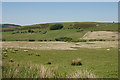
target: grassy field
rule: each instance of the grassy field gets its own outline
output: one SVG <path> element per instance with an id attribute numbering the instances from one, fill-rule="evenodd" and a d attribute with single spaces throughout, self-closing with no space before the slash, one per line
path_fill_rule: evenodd
<path id="1" fill-rule="evenodd" d="M 3 74 L 3 78 L 118 78 L 118 24 L 116 23 L 108 23 L 86 22 L 72 22 L 70 23 L 55 23 L 39 24 L 26 26 L 14 27 L 4 27 L 2 30 L 2 38 L 3 42 L 1 43 L 2 45 L 2 58 L 3 64 L 2 68 Z M 65 27 L 59 30 L 50 30 L 50 26 L 56 24 L 61 24 Z M 60 39 L 68 39 L 68 41 L 56 41 Z M 33 30 L 33 32 L 29 32 L 29 30 Z"/>
<path id="2" fill-rule="evenodd" d="M 79 38 L 83 37 L 83 35 L 89 31 L 110 31 L 117 32 L 118 28 L 118 24 L 116 23 L 105 23 L 89 22 L 72 22 L 70 23 L 57 23 L 41 24 L 31 25 L 27 26 L 15 27 L 6 27 L 1 30 L 3 30 L 2 34 L 3 36 L 3 40 L 6 41 L 17 41 L 15 40 L 24 41 L 28 41 L 32 39 L 33 40 L 37 40 L 35 41 L 41 40 L 45 40 L 49 41 L 51 40 L 55 40 L 55 38 L 65 37 L 69 37 L 72 38 L 73 41 L 79 40 Z M 60 30 L 50 30 L 50 26 L 55 24 L 62 24 L 64 27 Z M 32 30 L 35 31 L 35 33 L 28 33 L 28 30 Z M 39 32 L 36 31 L 41 31 Z M 10 31 L 11 30 L 13 31 Z"/>
<path id="3" fill-rule="evenodd" d="M 9 62 L 9 61 L 11 58 L 15 61 L 13 62 L 22 63 L 28 63 L 30 62 L 35 65 L 35 64 L 39 65 L 43 65 L 53 67 L 58 67 L 58 73 L 63 74 L 62 77 L 65 77 L 65 74 L 69 75 L 69 73 L 74 73 L 76 71 L 87 69 L 88 71 L 92 70 L 90 71 L 95 74 L 97 77 L 102 78 L 117 78 L 118 74 L 118 52 L 116 48 L 114 48 L 109 51 L 108 51 L 105 49 L 87 49 L 87 51 L 84 47 L 83 49 L 75 50 L 28 50 L 28 52 L 24 52 L 24 49 L 19 49 L 16 53 L 12 53 L 9 48 L 7 54 L 9 55 L 6 57 L 2 57 L 4 58 L 3 61 Z M 83 59 L 82 60 L 82 66 L 75 66 L 71 65 L 73 59 L 74 60 L 79 58 Z M 52 63 L 50 64 L 45 64 L 50 61 Z M 7 75 L 7 73 L 3 73 L 3 76 Z M 36 54 L 38 54 L 41 56 L 36 56 Z M 33 55 L 29 55 L 30 52 Z M 30 77 L 29 75 L 26 76 Z M 17 77 L 16 75 L 15 77 Z"/>

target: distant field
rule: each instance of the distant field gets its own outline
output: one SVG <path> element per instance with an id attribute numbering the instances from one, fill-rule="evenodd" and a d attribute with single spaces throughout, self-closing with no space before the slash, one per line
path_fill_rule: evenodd
<path id="1" fill-rule="evenodd" d="M 71 30 L 59 30 L 49 31 L 45 34 L 39 33 L 20 33 L 12 34 L 12 32 L 3 32 L 3 39 L 10 41 L 20 40 L 27 41 L 32 39 L 33 40 L 37 40 L 35 41 L 42 40 L 49 40 L 47 41 L 51 40 L 55 40 L 55 38 L 63 37 L 63 36 L 67 37 L 71 37 L 74 39 L 72 40 L 77 40 L 81 37 L 86 33 L 86 31 L 82 32 L 77 32 L 77 30 L 73 29 Z"/>
<path id="2" fill-rule="evenodd" d="M 36 41 L 41 40 L 45 41 L 43 40 L 49 41 L 53 40 L 53 41 L 57 38 L 63 37 L 67 37 L 72 38 L 73 41 L 79 40 L 79 38 L 83 37 L 85 33 L 87 33 L 89 31 L 110 31 L 117 32 L 118 30 L 118 24 L 116 23 L 104 23 L 88 22 L 73 22 L 69 23 L 57 23 L 41 24 L 31 25 L 27 26 L 15 27 L 6 27 L 1 30 L 3 30 L 2 34 L 3 36 L 3 40 L 6 41 L 25 41 L 34 40 Z M 62 24 L 64 27 L 60 30 L 50 30 L 50 26 L 55 24 Z M 29 33 L 28 30 L 32 30 L 35 32 L 33 33 Z M 38 32 L 39 31 L 41 32 Z"/>

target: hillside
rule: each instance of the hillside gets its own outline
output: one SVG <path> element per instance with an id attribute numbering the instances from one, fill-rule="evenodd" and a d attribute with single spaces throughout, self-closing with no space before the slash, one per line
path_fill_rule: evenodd
<path id="1" fill-rule="evenodd" d="M 4 27 L 2 28 L 3 36 L 3 41 L 55 41 L 56 39 L 60 39 L 64 38 L 67 39 L 71 39 L 72 37 L 72 41 L 76 41 L 83 37 L 88 31 L 92 32 L 95 31 L 108 31 L 117 32 L 118 30 L 118 24 L 116 23 L 109 23 L 87 22 L 69 22 L 65 23 L 54 23 L 38 24 L 26 26 L 20 26 L 8 27 Z M 50 30 L 50 27 L 56 24 L 62 24 L 63 26 L 63 28 L 59 30 Z"/>

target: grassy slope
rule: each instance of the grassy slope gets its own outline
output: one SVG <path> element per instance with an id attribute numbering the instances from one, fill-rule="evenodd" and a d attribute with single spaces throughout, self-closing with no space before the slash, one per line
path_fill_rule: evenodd
<path id="1" fill-rule="evenodd" d="M 118 30 L 118 26 L 117 25 L 119 24 L 115 23 L 114 24 L 112 23 L 97 23 L 93 22 L 95 23 L 91 22 L 73 22 L 69 23 L 60 23 L 59 24 L 63 24 L 64 26 L 64 28 L 60 30 L 49 30 L 49 26 L 51 25 L 56 24 L 58 24 L 58 23 L 49 23 L 49 25 L 48 27 L 44 28 L 39 28 L 31 29 L 37 31 L 37 30 L 41 30 L 43 32 L 37 33 L 32 33 L 34 34 L 26 33 L 20 33 L 12 34 L 13 32 L 20 31 L 20 32 L 27 31 L 30 27 L 39 27 L 40 25 L 41 24 L 28 26 L 17 27 L 18 28 L 20 29 L 25 28 L 27 27 L 28 29 L 26 30 L 17 30 L 16 27 L 15 27 L 9 28 L 11 27 L 5 28 L 2 29 L 5 30 L 13 30 L 15 31 L 7 32 L 3 32 L 3 39 L 8 40 L 27 40 L 31 39 L 38 40 L 46 40 L 44 39 L 49 40 L 54 40 L 55 38 L 64 37 L 62 36 L 66 37 L 70 37 L 74 39 L 72 40 L 77 40 L 83 36 L 87 31 L 102 31 L 100 30 L 104 31 L 102 30 L 111 31 L 116 31 Z M 73 26 L 75 24 L 95 24 L 95 25 L 99 24 L 99 26 L 95 26 L 86 28 L 81 28 L 85 31 L 81 32 L 76 32 L 80 29 L 67 29 L 71 27 L 71 25 Z M 47 31 L 47 33 L 45 34 L 41 34 L 45 31 Z"/>
<path id="2" fill-rule="evenodd" d="M 83 48 L 84 49 L 74 50 L 29 50 L 29 52 L 24 52 L 22 49 L 20 50 L 16 53 L 11 53 L 9 50 L 8 55 L 9 56 L 4 59 L 2 60 L 7 61 L 5 60 L 9 61 L 9 59 L 13 58 L 15 62 L 21 62 L 25 63 L 32 62 L 34 64 L 39 64 L 37 65 L 43 64 L 41 65 L 48 65 L 46 63 L 46 62 L 50 61 L 53 63 L 50 65 L 47 66 L 54 66 L 52 67 L 58 66 L 58 71 L 59 73 L 63 73 L 63 77 L 65 73 L 66 74 L 72 73 L 77 70 L 77 71 L 80 70 L 85 69 L 92 70 L 92 72 L 94 72 L 97 77 L 98 75 L 101 79 L 102 77 L 105 78 L 117 78 L 118 66 L 118 56 L 117 58 L 118 54 L 116 53 L 118 53 L 117 49 L 114 48 L 109 51 L 108 51 L 105 49 L 87 49 L 87 50 Z M 80 58 L 82 59 L 82 64 L 84 65 L 80 66 L 73 66 L 72 67 L 71 62 L 73 59 L 77 59 Z M 36 56 L 35 54 L 37 53 L 41 55 L 40 56 Z M 28 53 L 32 53 L 34 55 L 28 55 Z"/>

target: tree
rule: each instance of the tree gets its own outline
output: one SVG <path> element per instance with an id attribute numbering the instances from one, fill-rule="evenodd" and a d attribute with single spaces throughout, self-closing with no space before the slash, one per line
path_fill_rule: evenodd
<path id="1" fill-rule="evenodd" d="M 50 29 L 51 30 L 58 30 L 63 28 L 63 25 L 61 24 L 55 24 L 51 26 Z"/>

